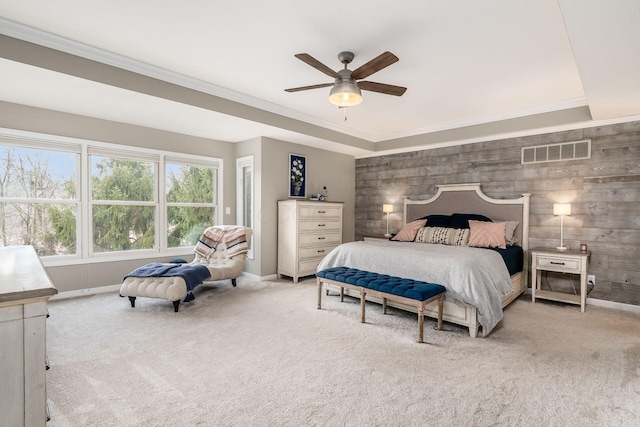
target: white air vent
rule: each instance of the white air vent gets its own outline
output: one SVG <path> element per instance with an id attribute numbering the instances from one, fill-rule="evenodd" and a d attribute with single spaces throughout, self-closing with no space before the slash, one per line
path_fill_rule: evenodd
<path id="1" fill-rule="evenodd" d="M 589 159 L 591 156 L 591 139 L 571 142 L 543 145 L 531 147 L 523 147 L 521 155 L 521 163 L 525 164 L 572 160 L 583 159 Z"/>

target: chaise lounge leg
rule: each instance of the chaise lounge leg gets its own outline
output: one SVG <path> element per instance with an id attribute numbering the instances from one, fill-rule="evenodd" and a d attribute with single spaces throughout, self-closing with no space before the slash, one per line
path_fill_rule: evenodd
<path id="1" fill-rule="evenodd" d="M 233 288 L 234 287 L 238 286 L 237 285 L 236 278 L 232 278 L 231 280 Z"/>
<path id="2" fill-rule="evenodd" d="M 318 292 L 318 301 L 317 308 L 320 309 L 321 309 L 322 291 L 322 283 L 319 277 L 317 278 Z"/>
<path id="3" fill-rule="evenodd" d="M 178 312 L 179 308 L 180 300 L 175 300 L 177 301 L 173 301 L 174 311 L 174 312 Z"/>
<path id="4" fill-rule="evenodd" d="M 132 309 L 133 308 L 135 307 L 135 303 L 136 297 L 129 296 L 128 298 L 131 304 Z"/>

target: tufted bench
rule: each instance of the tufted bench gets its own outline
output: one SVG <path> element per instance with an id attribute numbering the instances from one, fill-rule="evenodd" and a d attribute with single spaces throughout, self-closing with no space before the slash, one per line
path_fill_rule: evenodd
<path id="1" fill-rule="evenodd" d="M 361 302 L 361 322 L 365 323 L 365 307 L 367 294 L 382 298 L 383 304 L 383 313 L 386 314 L 387 308 L 387 299 L 416 307 L 418 312 L 418 342 L 423 343 L 424 315 L 424 307 L 434 300 L 438 300 L 438 330 L 442 330 L 442 321 L 443 301 L 446 289 L 444 286 L 405 278 L 380 274 L 373 272 L 346 267 L 334 267 L 317 272 L 318 296 L 318 309 L 321 309 L 322 289 L 323 283 L 336 285 L 340 287 L 340 300 L 343 301 L 345 287 L 360 292 Z"/>

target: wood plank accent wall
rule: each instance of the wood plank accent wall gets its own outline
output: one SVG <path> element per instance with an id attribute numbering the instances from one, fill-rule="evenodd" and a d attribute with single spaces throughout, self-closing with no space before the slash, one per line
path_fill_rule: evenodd
<path id="1" fill-rule="evenodd" d="M 588 297 L 631 304 L 640 305 L 640 121 L 618 124 L 411 152 L 360 159 L 356 159 L 356 223 L 355 228 L 356 240 L 366 235 L 383 235 L 386 230 L 386 215 L 382 211 L 383 203 L 393 203 L 394 211 L 389 218 L 389 230 L 396 233 L 402 225 L 402 197 L 425 199 L 434 195 L 438 184 L 480 182 L 485 193 L 493 198 L 512 198 L 524 193 L 531 193 L 530 246 L 556 247 L 560 243 L 560 219 L 551 215 L 554 202 L 568 202 L 572 204 L 572 216 L 564 218 L 564 241 L 573 249 L 585 242 L 592 253 L 588 273 L 596 275 L 596 285 Z M 521 147 L 582 140 L 591 139 L 591 159 L 521 165 Z M 559 276 L 548 279 L 567 283 L 566 277 Z"/>

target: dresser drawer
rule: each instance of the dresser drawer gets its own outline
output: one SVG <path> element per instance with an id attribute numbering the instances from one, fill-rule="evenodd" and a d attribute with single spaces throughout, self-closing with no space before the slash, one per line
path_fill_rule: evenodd
<path id="1" fill-rule="evenodd" d="M 574 272 L 579 274 L 581 270 L 580 267 L 580 259 L 558 257 L 558 256 L 549 257 L 542 255 L 537 255 L 536 258 L 536 267 L 540 267 L 548 270 L 564 272 Z"/>
<path id="2" fill-rule="evenodd" d="M 318 219 L 327 218 L 335 218 L 337 222 L 341 220 L 341 206 L 301 206 L 299 209 L 300 218 L 301 220 L 314 218 L 313 219 L 320 218 Z"/>
<path id="3" fill-rule="evenodd" d="M 301 276 L 315 275 L 318 266 L 322 258 L 312 260 L 300 261 L 298 263 L 298 274 Z"/>
<path id="4" fill-rule="evenodd" d="M 305 260 L 313 258 L 323 257 L 328 254 L 331 250 L 335 248 L 335 246 L 318 246 L 320 247 L 299 248 L 299 260 Z"/>
<path id="5" fill-rule="evenodd" d="M 308 247 L 311 246 L 336 245 L 341 243 L 341 233 L 323 233 L 321 234 L 317 233 L 315 234 L 300 234 L 298 238 L 299 244 L 301 247 L 304 246 Z"/>
<path id="6" fill-rule="evenodd" d="M 332 230 L 340 231 L 341 225 L 341 221 L 326 220 L 317 220 L 313 221 L 301 221 L 299 224 L 299 232 L 318 231 L 323 231 Z"/>

